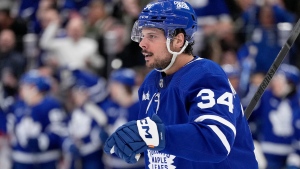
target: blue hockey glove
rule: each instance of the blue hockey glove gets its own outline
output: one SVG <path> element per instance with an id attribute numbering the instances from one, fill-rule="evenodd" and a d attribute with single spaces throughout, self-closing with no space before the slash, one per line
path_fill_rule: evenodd
<path id="1" fill-rule="evenodd" d="M 79 158 L 81 156 L 80 152 L 78 148 L 75 144 L 72 144 L 70 145 L 68 150 L 70 154 L 71 154 L 73 158 Z"/>
<path id="2" fill-rule="evenodd" d="M 29 147 L 29 149 L 33 152 L 46 151 L 44 150 L 48 149 L 50 142 L 49 144 L 49 139 L 47 135 L 44 134 L 40 134 L 38 137 L 34 138 L 28 138 L 27 143 L 27 147 Z"/>
<path id="3" fill-rule="evenodd" d="M 165 129 L 164 125 L 159 117 L 155 113 L 151 119 L 148 117 L 144 119 L 135 121 L 128 122 L 117 129 L 107 140 L 104 146 L 104 151 L 109 154 L 110 153 L 114 153 L 128 163 L 136 163 L 140 157 L 140 153 L 144 152 L 147 148 L 159 151 L 164 149 L 165 145 Z"/>
<path id="4" fill-rule="evenodd" d="M 66 138 L 63 143 L 62 148 L 64 152 L 64 153 L 68 153 L 69 154 L 74 158 L 75 158 L 75 159 L 80 157 L 81 155 L 80 151 L 77 145 L 76 145 L 74 140 L 70 138 Z"/>
<path id="5" fill-rule="evenodd" d="M 35 152 L 39 152 L 40 150 L 39 151 L 39 146 L 38 139 L 36 138 L 31 138 L 29 139 L 28 139 L 27 143 L 27 147 L 31 150 L 29 151 Z"/>

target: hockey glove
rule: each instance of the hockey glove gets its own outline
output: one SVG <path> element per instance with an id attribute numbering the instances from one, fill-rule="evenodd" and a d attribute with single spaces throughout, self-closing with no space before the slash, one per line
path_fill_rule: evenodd
<path id="1" fill-rule="evenodd" d="M 70 154 L 71 154 L 74 159 L 75 157 L 75 159 L 80 157 L 81 156 L 80 151 L 76 145 L 74 144 L 72 144 L 70 145 L 68 150 Z"/>
<path id="2" fill-rule="evenodd" d="M 27 142 L 27 146 L 32 152 L 36 152 L 45 151 L 47 149 L 48 149 L 50 142 L 49 144 L 49 139 L 47 135 L 45 134 L 40 134 L 38 137 L 34 138 L 28 138 Z"/>
<path id="3" fill-rule="evenodd" d="M 135 121 L 128 122 L 117 129 L 107 140 L 104 146 L 104 151 L 109 154 L 110 153 L 114 153 L 128 163 L 136 163 L 140 157 L 140 153 L 144 152 L 147 148 L 159 151 L 164 149 L 165 145 L 165 127 L 160 118 L 155 114 L 154 114 L 151 119 L 148 117 L 144 119 Z"/>
<path id="4" fill-rule="evenodd" d="M 27 145 L 28 149 L 29 148 L 31 152 L 39 152 L 40 151 L 39 148 L 39 144 L 38 139 L 34 138 L 30 138 L 29 140 L 28 138 Z"/>
<path id="5" fill-rule="evenodd" d="M 77 145 L 76 145 L 74 140 L 70 138 L 66 138 L 64 141 L 62 146 L 64 153 L 68 153 L 69 154 L 75 159 L 80 157 L 81 155 L 80 151 Z"/>

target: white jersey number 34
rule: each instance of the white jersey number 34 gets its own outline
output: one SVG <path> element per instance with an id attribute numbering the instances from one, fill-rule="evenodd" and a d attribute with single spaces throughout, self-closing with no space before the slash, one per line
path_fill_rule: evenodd
<path id="1" fill-rule="evenodd" d="M 199 102 L 197 105 L 199 108 L 204 109 L 213 107 L 216 104 L 220 104 L 228 106 L 228 111 L 231 113 L 233 113 L 233 107 L 234 109 L 233 102 L 233 94 L 228 92 L 226 92 L 216 99 L 215 100 L 215 95 L 213 91 L 209 89 L 202 89 L 197 95 L 197 97 L 202 97 L 200 98 L 204 101 Z"/>

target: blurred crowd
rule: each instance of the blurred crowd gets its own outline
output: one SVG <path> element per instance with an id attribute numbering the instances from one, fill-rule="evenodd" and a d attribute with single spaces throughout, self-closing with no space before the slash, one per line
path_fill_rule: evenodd
<path id="1" fill-rule="evenodd" d="M 113 155 L 103 154 L 102 146 L 108 136 L 124 123 L 131 120 L 137 120 L 139 111 L 137 89 L 150 70 L 144 66 L 144 58 L 138 44 L 130 40 L 131 29 L 140 12 L 146 4 L 154 0 L 0 0 L 0 169 L 7 169 L 72 169 L 97 169 L 145 168 L 142 158 L 137 164 L 128 164 Z M 300 15 L 300 1 L 296 0 L 186 0 L 193 6 L 198 17 L 198 30 L 194 37 L 194 55 L 213 60 L 221 65 L 242 102 L 242 106 L 246 108 L 248 104 L 280 50 L 285 43 Z M 282 169 L 286 167 L 300 169 L 300 94 L 299 90 L 300 74 L 300 41 L 298 37 L 294 44 L 250 117 L 249 122 L 255 142 L 257 157 L 261 169 Z"/>

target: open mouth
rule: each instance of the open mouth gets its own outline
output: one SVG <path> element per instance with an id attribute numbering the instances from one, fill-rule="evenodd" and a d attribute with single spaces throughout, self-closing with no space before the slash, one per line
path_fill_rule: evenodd
<path id="1" fill-rule="evenodd" d="M 146 58 L 152 56 L 154 54 L 147 52 L 142 52 L 142 53 Z"/>

